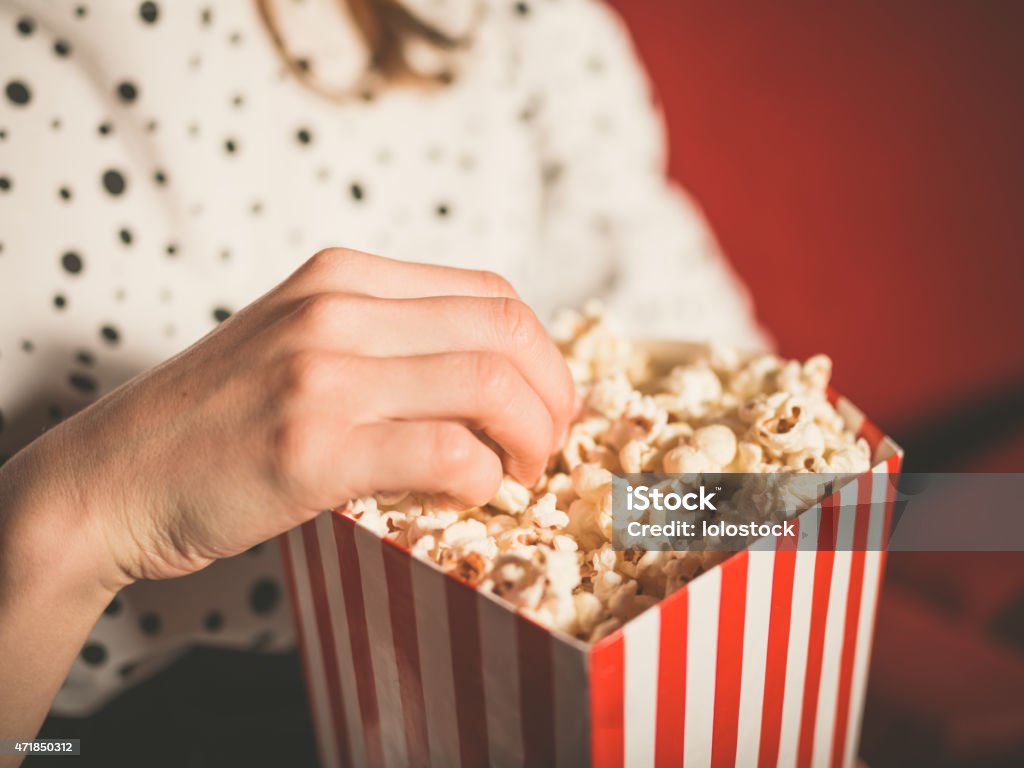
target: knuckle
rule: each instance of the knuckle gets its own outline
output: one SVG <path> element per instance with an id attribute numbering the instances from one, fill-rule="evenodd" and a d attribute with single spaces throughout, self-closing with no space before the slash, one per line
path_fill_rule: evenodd
<path id="1" fill-rule="evenodd" d="M 477 451 L 476 440 L 467 428 L 452 422 L 442 422 L 435 427 L 432 438 L 431 454 L 435 465 L 434 470 L 442 476 L 455 478 L 471 470 L 476 461 Z"/>
<path id="2" fill-rule="evenodd" d="M 498 300 L 495 312 L 495 321 L 497 333 L 502 341 L 514 348 L 521 349 L 528 349 L 533 347 L 538 340 L 541 331 L 539 322 L 534 314 L 525 303 L 515 299 L 506 298 Z"/>
<path id="3" fill-rule="evenodd" d="M 366 254 L 351 249 L 338 247 L 329 247 L 318 251 L 306 261 L 298 271 L 298 275 L 311 282 L 316 283 L 336 274 L 340 271 L 350 269 L 366 259 Z"/>
<path id="4" fill-rule="evenodd" d="M 487 270 L 478 271 L 479 278 L 482 285 L 484 295 L 494 298 L 517 298 L 518 295 L 508 280 L 497 273 Z"/>
<path id="5" fill-rule="evenodd" d="M 338 321 L 339 317 L 347 302 L 341 294 L 321 293 L 309 297 L 302 301 L 295 314 L 295 319 L 300 331 L 305 333 L 327 327 Z"/>
<path id="6" fill-rule="evenodd" d="M 316 350 L 304 349 L 290 354 L 282 367 L 284 372 L 284 397 L 285 401 L 300 400 L 317 396 L 322 393 L 324 384 L 330 377 L 330 373 L 334 366 L 334 360 L 327 354 Z"/>
<path id="7" fill-rule="evenodd" d="M 312 470 L 315 440 L 315 425 L 307 420 L 287 420 L 278 427 L 272 436 L 271 446 L 273 471 L 286 488 L 301 487 Z"/>
<path id="8" fill-rule="evenodd" d="M 498 354 L 484 352 L 473 355 L 473 361 L 474 373 L 472 379 L 476 385 L 476 392 L 478 401 L 505 402 L 513 395 L 516 385 L 516 371 L 513 365 L 505 358 Z"/>

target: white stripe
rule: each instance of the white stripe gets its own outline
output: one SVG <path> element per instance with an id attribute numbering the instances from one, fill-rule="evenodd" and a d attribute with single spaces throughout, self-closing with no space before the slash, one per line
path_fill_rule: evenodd
<path id="1" fill-rule="evenodd" d="M 839 509 L 838 526 L 826 618 L 820 679 L 812 753 L 812 765 L 827 765 L 831 760 L 835 723 L 839 678 L 845 626 L 846 607 L 848 598 L 854 527 L 857 512 L 858 482 L 852 481 L 843 486 L 838 495 Z"/>
<path id="2" fill-rule="evenodd" d="M 384 569 L 382 548 L 385 543 L 374 534 L 359 526 L 355 526 L 354 536 L 360 568 L 364 605 L 379 713 L 384 762 L 386 766 L 405 766 L 407 762 L 403 709 L 389 611 L 390 598 Z"/>
<path id="3" fill-rule="evenodd" d="M 852 677 L 849 715 L 843 766 L 854 766 L 860 739 L 860 733 L 868 668 L 874 631 L 876 607 L 882 563 L 880 550 L 884 523 L 886 497 L 889 481 L 887 466 L 883 463 L 873 469 L 871 477 L 871 512 L 865 557 L 862 596 L 857 629 L 857 640 Z"/>
<path id="4" fill-rule="evenodd" d="M 836 411 L 842 418 L 846 427 L 855 434 L 859 433 L 866 419 L 864 413 L 851 402 L 844 397 L 840 396 L 837 400 L 836 405 Z"/>
<path id="5" fill-rule="evenodd" d="M 447 601 L 445 587 L 445 576 L 423 562 L 414 559 L 411 565 L 411 579 L 416 619 L 420 663 L 431 764 L 436 767 L 452 766 L 456 768 L 460 765 L 460 755 Z"/>
<path id="6" fill-rule="evenodd" d="M 744 635 L 737 740 L 736 766 L 757 765 L 759 752 L 767 651 L 775 554 L 773 548 L 777 541 L 771 537 L 755 543 L 748 555 L 747 591 L 745 603 Z"/>
<path id="7" fill-rule="evenodd" d="M 324 667 L 309 579 L 308 564 L 305 555 L 301 529 L 296 527 L 286 535 L 292 562 L 297 605 L 303 640 L 303 654 L 307 665 L 314 722 L 321 762 L 324 767 L 340 766 L 337 745 L 333 731 Z"/>
<path id="8" fill-rule="evenodd" d="M 684 764 L 690 768 L 710 765 L 712 747 L 717 648 L 721 583 L 721 569 L 716 567 L 702 575 L 689 584 L 689 606 L 687 626 L 686 677 L 684 739 Z"/>
<path id="9" fill-rule="evenodd" d="M 653 608 L 626 624 L 624 630 L 624 740 L 625 764 L 629 766 L 653 766 L 655 757 L 655 739 L 657 708 L 659 645 L 660 637 L 660 611 Z"/>
<path id="10" fill-rule="evenodd" d="M 795 564 L 789 637 L 779 747 L 779 766 L 793 766 L 796 762 L 806 669 L 815 564 L 817 555 L 818 524 L 821 511 L 820 505 L 816 505 L 800 517 L 800 538 L 795 556 Z"/>
<path id="11" fill-rule="evenodd" d="M 555 638 L 552 645 L 553 681 L 555 701 L 555 733 L 558 768 L 573 768 L 590 765 L 590 718 L 580 715 L 590 710 L 590 697 L 588 671 L 589 650 Z"/>
<path id="12" fill-rule="evenodd" d="M 344 592 L 342 584 L 334 526 L 340 524 L 334 512 L 325 512 L 316 519 L 316 529 L 325 579 L 328 604 L 345 713 L 350 751 L 354 765 L 366 765 L 366 756 L 362 721 L 358 698 L 358 692 L 353 662 Z"/>
<path id="13" fill-rule="evenodd" d="M 479 594 L 476 599 L 481 649 L 481 659 L 490 764 L 499 768 L 524 765 L 524 748 L 522 740 L 522 718 L 520 708 L 520 692 L 516 622 L 518 618 L 514 612 Z"/>

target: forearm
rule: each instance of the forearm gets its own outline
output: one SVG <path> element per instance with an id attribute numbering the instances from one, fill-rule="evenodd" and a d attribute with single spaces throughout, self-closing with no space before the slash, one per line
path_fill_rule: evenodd
<path id="1" fill-rule="evenodd" d="M 64 463 L 59 459 L 62 434 L 48 434 L 0 467 L 0 738 L 28 739 L 34 737 L 72 663 L 100 614 L 120 585 L 104 582 L 98 538 L 93 520 L 78 507 L 75 493 Z"/>

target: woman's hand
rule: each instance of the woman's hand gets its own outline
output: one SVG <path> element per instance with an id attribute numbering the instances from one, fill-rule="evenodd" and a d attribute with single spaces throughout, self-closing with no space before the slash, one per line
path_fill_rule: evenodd
<path id="1" fill-rule="evenodd" d="M 179 355 L 122 386 L 29 446 L 37 482 L 51 469 L 95 554 L 101 579 L 113 590 L 136 579 L 180 576 L 247 549 L 351 498 L 379 491 L 413 490 L 447 495 L 469 505 L 491 499 L 505 470 L 528 484 L 536 479 L 567 429 L 574 401 L 574 387 L 562 358 L 533 313 L 502 278 L 490 273 L 410 264 L 334 248 L 317 254 L 287 280 Z"/>

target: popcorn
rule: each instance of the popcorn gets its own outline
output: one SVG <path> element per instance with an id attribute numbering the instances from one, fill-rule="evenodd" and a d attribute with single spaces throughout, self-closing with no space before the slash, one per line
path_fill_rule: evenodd
<path id="1" fill-rule="evenodd" d="M 381 493 L 346 503 L 339 511 L 481 590 L 491 592 L 537 622 L 591 642 L 598 641 L 729 556 L 716 551 L 616 551 L 611 547 L 613 473 L 665 472 L 687 474 L 734 472 L 764 475 L 739 490 L 718 509 L 724 518 L 744 510 L 766 516 L 782 504 L 803 508 L 815 500 L 771 479 L 781 472 L 861 473 L 870 470 L 870 446 L 850 432 L 826 397 L 832 361 L 819 354 L 802 363 L 712 346 L 699 358 L 658 373 L 643 351 L 635 348 L 594 303 L 577 312 L 564 313 L 555 325 L 584 406 L 561 451 L 550 460 L 546 474 L 531 489 L 507 476 L 486 506 L 463 510 L 441 500 L 404 493 Z"/>

